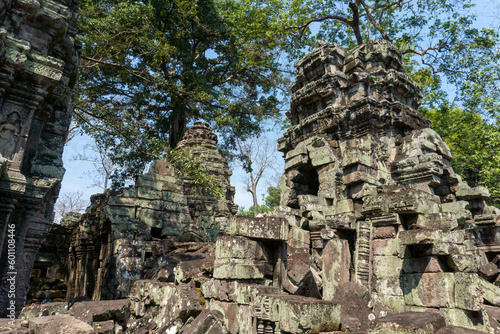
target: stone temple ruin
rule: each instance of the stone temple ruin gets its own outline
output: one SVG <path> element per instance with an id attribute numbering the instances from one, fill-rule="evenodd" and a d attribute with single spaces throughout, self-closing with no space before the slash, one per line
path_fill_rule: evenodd
<path id="1" fill-rule="evenodd" d="M 285 154 L 285 172 L 281 181 L 282 197 L 280 206 L 264 217 L 255 218 L 235 216 L 227 164 L 216 148 L 216 138 L 203 123 L 196 123 L 186 134 L 180 146 L 206 161 L 212 174 L 225 184 L 226 198 L 219 200 L 202 193 L 165 161 L 158 161 L 146 175 L 138 177 L 135 186 L 93 197 L 91 205 L 83 216 L 51 231 L 47 240 L 58 240 L 59 247 L 43 246 L 35 265 L 33 284 L 44 283 L 30 295 L 31 301 L 51 298 L 53 303 L 25 307 L 16 323 L 17 333 L 237 333 L 265 334 L 358 332 L 363 333 L 500 333 L 500 210 L 484 204 L 489 192 L 481 187 L 471 188 L 452 170 L 449 148 L 430 127 L 430 122 L 418 113 L 419 90 L 403 72 L 400 53 L 387 42 L 372 42 L 348 51 L 334 44 L 323 43 L 296 65 L 298 75 L 288 115 L 292 125 L 279 140 L 278 149 Z"/>
<path id="2" fill-rule="evenodd" d="M 0 306 L 0 316 L 7 316 L 6 306 L 12 299 L 18 312 L 24 306 L 30 273 L 39 247 L 53 220 L 53 206 L 57 198 L 64 169 L 62 165 L 62 153 L 73 110 L 73 93 L 79 61 L 79 47 L 75 42 L 77 1 L 68 0 L 62 1 L 0 1 Z M 14 275 L 9 267 L 9 259 L 16 262 L 15 298 L 8 297 L 11 284 L 6 280 Z M 14 234 L 14 240 L 8 236 Z"/>
<path id="3" fill-rule="evenodd" d="M 216 136 L 210 131 L 205 123 L 197 123 L 187 131 L 179 146 L 196 158 L 204 160 L 211 175 L 222 184 L 226 198 L 220 200 L 201 194 L 193 185 L 193 180 L 177 177 L 174 167 L 165 160 L 157 161 L 147 174 L 138 176 L 134 186 L 115 192 L 110 192 L 93 196 L 91 205 L 71 235 L 67 268 L 68 299 L 83 295 L 95 300 L 127 298 L 130 290 L 130 284 L 135 280 L 142 278 L 141 274 L 145 261 L 151 258 L 168 252 L 173 247 L 171 239 L 178 241 L 177 247 L 184 245 L 188 246 L 192 241 L 214 242 L 222 226 L 227 225 L 228 218 L 236 213 L 237 207 L 233 205 L 234 188 L 229 185 L 230 170 L 225 159 L 216 147 Z"/>

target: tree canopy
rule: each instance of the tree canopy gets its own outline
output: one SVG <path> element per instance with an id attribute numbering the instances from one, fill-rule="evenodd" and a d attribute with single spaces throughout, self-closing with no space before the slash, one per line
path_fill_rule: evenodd
<path id="1" fill-rule="evenodd" d="M 291 46 L 291 56 L 300 57 L 302 53 L 314 47 L 318 40 L 333 42 L 349 49 L 377 38 L 390 41 L 402 52 L 406 72 L 422 87 L 423 98 L 420 111 L 433 122 L 433 127 L 449 145 L 454 156 L 453 167 L 472 185 L 488 186 L 492 195 L 489 203 L 500 204 L 498 164 L 500 153 L 500 49 L 498 30 L 479 26 L 473 13 L 474 1 L 468 0 L 309 0 L 302 1 L 286 0 L 260 0 L 259 5 L 264 16 L 272 15 L 273 26 L 278 37 L 281 30 L 288 32 L 280 41 Z M 244 0 L 248 7 L 255 3 L 251 0 Z"/>
<path id="2" fill-rule="evenodd" d="M 288 0 L 259 0 L 257 4 L 260 9 L 261 21 L 268 20 L 277 39 L 288 46 L 289 53 L 296 60 L 306 52 L 317 45 L 317 39 L 336 43 L 349 49 L 372 40 L 384 39 L 393 43 L 404 54 L 409 73 L 416 71 L 420 75 L 432 76 L 439 73 L 453 91 L 454 99 L 467 109 L 474 109 L 485 115 L 490 115 L 499 113 L 500 90 L 499 86 L 500 72 L 498 67 L 500 58 L 498 33 L 495 29 L 484 27 L 478 28 L 473 10 L 476 1 L 470 0 L 308 0 L 301 1 Z M 247 7 L 257 6 L 254 0 L 242 0 Z"/>
<path id="3" fill-rule="evenodd" d="M 316 45 L 318 39 L 351 48 L 371 40 L 382 39 L 390 41 L 402 51 L 406 72 L 421 85 L 424 94 L 421 111 L 434 122 L 435 128 L 450 146 L 455 157 L 454 166 L 473 184 L 487 185 L 496 182 L 496 170 L 492 161 L 499 148 L 498 123 L 500 112 L 500 60 L 499 37 L 496 30 L 477 26 L 472 9 L 475 1 L 468 0 L 147 0 L 81 0 L 79 35 L 83 48 L 77 115 L 83 129 L 111 151 L 113 161 L 124 167 L 117 171 L 126 177 L 141 171 L 148 162 L 165 155 L 180 139 L 187 125 L 194 120 L 207 120 L 220 136 L 222 147 L 235 148 L 235 138 L 245 139 L 259 134 L 266 119 L 280 116 L 279 107 L 292 71 L 291 64 Z M 472 144 L 460 139 L 467 133 Z"/>
<path id="4" fill-rule="evenodd" d="M 279 70 L 280 51 L 262 31 L 258 32 L 252 28 L 254 22 L 250 12 L 238 11 L 238 1 L 190 0 L 179 1 L 167 0 L 85 0 L 80 2 L 79 37 L 83 43 L 79 95 L 76 113 L 83 130 L 92 135 L 101 145 L 110 149 L 113 161 L 123 166 L 119 172 L 126 177 L 141 171 L 148 162 L 163 156 L 178 143 L 190 121 L 205 120 L 223 137 L 222 143 L 231 148 L 236 137 L 243 138 L 259 134 L 262 128 L 262 120 L 279 116 L 279 101 L 276 90 L 284 87 L 284 77 Z"/>

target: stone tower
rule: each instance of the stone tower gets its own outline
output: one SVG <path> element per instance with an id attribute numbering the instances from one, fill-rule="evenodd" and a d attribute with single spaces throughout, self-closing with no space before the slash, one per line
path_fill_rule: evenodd
<path id="1" fill-rule="evenodd" d="M 324 43 L 297 63 L 297 82 L 293 89 L 291 108 L 287 115 L 293 124 L 279 140 L 278 149 L 286 155 L 285 172 L 282 182 L 282 208 L 289 212 L 290 236 L 309 233 L 311 246 L 302 247 L 288 246 L 288 278 L 293 278 L 295 258 L 306 259 L 310 254 L 309 265 L 320 273 L 323 299 L 331 300 L 338 294 L 343 284 L 354 282 L 366 287 L 376 308 L 399 312 L 413 310 L 438 309 L 448 323 L 487 331 L 488 316 L 483 305 L 483 299 L 489 304 L 500 306 L 494 296 L 500 292 L 492 277 L 480 277 L 477 272 L 499 254 L 500 210 L 485 204 L 484 199 L 489 196 L 487 189 L 481 187 L 471 188 L 452 170 L 450 150 L 437 133 L 430 128 L 430 122 L 417 112 L 420 96 L 419 89 L 403 72 L 400 52 L 387 42 L 373 42 L 348 51 L 334 44 Z M 482 319 L 482 325 L 477 325 L 478 317 Z"/>
<path id="2" fill-rule="evenodd" d="M 77 296 L 85 296 L 94 300 L 124 298 L 128 296 L 132 282 L 142 278 L 144 263 L 154 255 L 158 256 L 171 250 L 172 242 L 214 242 L 221 229 L 225 227 L 230 216 L 234 215 L 238 208 L 233 204 L 234 188 L 230 184 L 230 172 L 227 162 L 217 147 L 217 138 L 205 122 L 196 122 L 185 134 L 178 146 L 193 157 L 202 161 L 211 177 L 220 182 L 225 198 L 218 199 L 209 194 L 201 192 L 192 179 L 178 174 L 175 167 L 165 159 L 157 161 L 152 165 L 148 173 L 137 176 L 134 186 L 92 196 L 90 206 L 73 230 L 68 255 L 68 290 L 66 298 L 70 300 Z"/>

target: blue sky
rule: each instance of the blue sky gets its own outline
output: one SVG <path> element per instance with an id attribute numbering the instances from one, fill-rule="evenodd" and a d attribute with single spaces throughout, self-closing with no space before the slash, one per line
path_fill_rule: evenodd
<path id="1" fill-rule="evenodd" d="M 85 146 L 92 141 L 86 136 L 77 135 L 66 145 L 63 156 L 63 161 L 66 172 L 63 179 L 61 193 L 78 192 L 83 192 L 83 198 L 88 200 L 92 194 L 101 193 L 103 189 L 91 186 L 92 182 L 89 178 L 88 174 L 93 172 L 94 168 L 92 163 L 87 161 L 75 160 L 75 156 L 87 154 L 91 156 L 92 152 Z M 248 209 L 252 204 L 252 198 L 250 193 L 246 191 L 243 181 L 245 174 L 241 168 L 233 167 L 233 174 L 231 178 L 231 184 L 236 187 L 235 203 Z M 280 152 L 276 151 L 275 156 L 278 172 L 283 170 L 284 161 Z M 259 190 L 264 194 L 270 181 L 266 177 L 260 182 Z M 276 142 L 277 138 L 282 134 L 277 132 L 266 134 L 267 140 Z M 271 177 L 276 173 L 270 169 L 267 176 Z M 262 201 L 262 194 L 258 198 L 260 205 Z"/>

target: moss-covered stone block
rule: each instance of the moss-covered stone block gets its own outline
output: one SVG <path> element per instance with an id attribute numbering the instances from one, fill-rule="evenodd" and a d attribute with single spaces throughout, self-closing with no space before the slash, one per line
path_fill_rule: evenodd
<path id="1" fill-rule="evenodd" d="M 398 275 L 391 276 L 387 276 L 382 279 L 376 279 L 376 291 L 380 297 L 385 296 L 394 296 L 403 297 L 404 293 L 403 294 L 402 280 L 402 276 Z M 404 300 L 402 299 L 404 305 Z"/>
<path id="2" fill-rule="evenodd" d="M 484 332 L 489 332 L 488 328 L 490 328 L 489 320 L 488 316 L 485 311 L 469 311 L 456 308 L 441 308 L 440 311 L 441 315 L 445 318 L 446 324 Z"/>
<path id="3" fill-rule="evenodd" d="M 498 306 L 500 307 L 500 286 L 495 285 L 481 278 L 477 277 L 477 281 L 481 286 L 482 292 L 483 290 L 483 295 L 484 299 L 493 305 Z"/>
<path id="4" fill-rule="evenodd" d="M 404 246 L 400 245 L 399 240 L 395 238 L 393 239 L 377 239 L 373 240 L 373 256 L 398 256 L 404 252 Z"/>
<path id="5" fill-rule="evenodd" d="M 322 331 L 334 331 L 340 329 L 340 306 L 330 302 L 305 297 L 291 296 L 277 296 L 273 297 L 279 300 L 275 303 L 281 330 L 286 332 L 295 333 L 318 333 Z"/>
<path id="6" fill-rule="evenodd" d="M 403 265 L 403 261 L 400 257 L 394 256 L 374 256 L 373 261 L 373 270 L 374 274 L 378 279 L 382 279 L 386 277 L 393 276 L 397 276 L 401 273 Z"/>
<path id="7" fill-rule="evenodd" d="M 454 291 L 455 283 L 455 277 L 453 273 L 416 273 L 414 274 L 404 274 L 402 280 L 405 303 L 408 305 L 439 308 L 449 308 L 455 306 L 455 295 Z"/>
<path id="8" fill-rule="evenodd" d="M 255 217 L 237 216 L 230 219 L 229 232 L 230 235 L 241 236 L 257 239 L 275 240 L 286 241 L 288 238 L 288 223 L 286 219 L 274 217 Z"/>
<path id="9" fill-rule="evenodd" d="M 401 231 L 399 234 L 399 240 L 402 245 L 417 245 L 430 244 L 449 243 L 453 243 L 462 244 L 465 239 L 465 233 L 462 231 L 444 231 L 436 229 L 415 229 L 413 230 Z"/>
<path id="10" fill-rule="evenodd" d="M 202 310 L 200 303 L 200 297 L 196 290 L 194 283 L 174 285 L 173 283 L 166 283 L 150 280 L 137 280 L 132 285 L 129 298 L 131 304 L 130 308 L 135 317 L 141 317 L 148 316 L 154 319 L 158 326 L 162 326 L 177 318 L 181 318 L 186 320 L 191 316 L 197 316 Z"/>
<path id="11" fill-rule="evenodd" d="M 458 308 L 471 311 L 481 311 L 483 307 L 483 299 L 484 289 L 480 282 L 481 278 L 477 274 L 461 273 L 455 273 L 455 307 Z"/>
<path id="12" fill-rule="evenodd" d="M 446 325 L 445 320 L 439 313 L 431 312 L 406 312 L 390 315 L 376 320 L 369 331 L 368 334 L 408 334 L 412 333 L 421 334 L 433 334 Z"/>
<path id="13" fill-rule="evenodd" d="M 262 243 L 240 236 L 225 236 L 217 239 L 216 246 L 214 268 L 214 278 L 223 279 L 260 279 L 266 276 L 272 276 L 273 267 L 270 261 L 272 258 L 269 252 Z"/>
<path id="14" fill-rule="evenodd" d="M 272 277 L 273 271 L 273 266 L 269 262 L 243 259 L 233 259 L 231 260 L 216 260 L 214 263 L 214 270 L 213 277 L 219 279 L 261 279 L 265 277 Z"/>
<path id="15" fill-rule="evenodd" d="M 297 248 L 307 247 L 309 246 L 311 241 L 310 236 L 310 232 L 301 228 L 293 226 L 289 226 L 289 230 L 287 243 L 290 247 Z"/>

